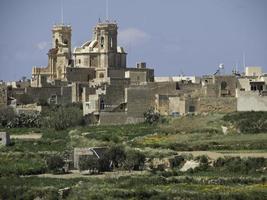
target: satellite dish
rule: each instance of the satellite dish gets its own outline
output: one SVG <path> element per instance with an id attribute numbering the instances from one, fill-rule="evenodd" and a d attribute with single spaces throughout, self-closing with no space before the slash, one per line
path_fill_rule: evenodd
<path id="1" fill-rule="evenodd" d="M 223 63 L 219 65 L 219 69 L 224 69 L 224 64 Z"/>

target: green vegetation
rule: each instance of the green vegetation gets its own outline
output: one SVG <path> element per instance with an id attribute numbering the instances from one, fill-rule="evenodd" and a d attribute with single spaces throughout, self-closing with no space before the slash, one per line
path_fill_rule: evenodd
<path id="1" fill-rule="evenodd" d="M 109 178 L 102 180 L 100 179 L 82 183 L 79 187 L 72 191 L 68 198 L 69 199 L 174 199 L 179 197 L 182 199 L 206 199 L 240 199 L 244 200 L 249 199 L 263 199 L 267 197 L 266 186 L 261 184 L 230 184 L 232 185 L 217 184 L 206 182 L 201 179 L 197 180 L 188 176 L 182 178 L 178 177 L 168 178 L 156 175 L 153 176 L 149 175 L 144 175 L 140 176 L 132 176 L 115 178 L 109 179 Z"/>
<path id="2" fill-rule="evenodd" d="M 8 123 L 15 117 L 15 113 L 13 109 L 13 108 L 6 107 L 8 108 L 2 107 L 4 108 L 0 108 L 0 128 L 1 126 L 3 127 L 7 126 Z"/>
<path id="3" fill-rule="evenodd" d="M 150 108 L 149 110 L 144 113 L 145 122 L 149 124 L 154 124 L 159 122 L 160 121 L 160 117 L 161 117 L 159 112 L 157 112 L 154 108 Z"/>
<path id="4" fill-rule="evenodd" d="M 5 176 L 11 176 L 28 175 L 44 173 L 46 170 L 46 165 L 44 161 L 40 155 L 31 153 L 11 153 L 5 154 L 1 153 L 0 158 L 0 177 Z"/>
<path id="5" fill-rule="evenodd" d="M 45 114 L 43 114 L 44 123 L 43 125 L 44 127 L 53 128 L 56 130 L 64 130 L 70 127 L 74 127 L 82 124 L 82 111 L 79 107 L 75 106 L 66 107 L 60 106 L 59 107 L 55 107 Z"/>
<path id="6" fill-rule="evenodd" d="M 63 158 L 61 156 L 57 155 L 51 155 L 46 158 L 46 163 L 49 171 L 51 171 L 53 173 L 58 173 L 62 172 L 63 167 L 65 163 L 64 162 Z"/>
<path id="7" fill-rule="evenodd" d="M 251 111 L 253 112 L 238 112 L 229 114 L 223 117 L 223 120 L 231 123 L 236 129 L 237 130 L 242 133 L 256 133 L 267 132 L 267 112 L 255 112 Z"/>
<path id="8" fill-rule="evenodd" d="M 0 147 L 0 199 L 33 199 L 37 197 L 45 199 L 60 199 L 58 190 L 67 187 L 71 188 L 70 194 L 65 198 L 72 199 L 187 199 L 193 200 L 198 199 L 267 199 L 267 169 L 267 159 L 260 156 L 242 158 L 237 156 L 255 152 L 260 155 L 266 153 L 267 147 L 267 132 L 262 124 L 266 123 L 266 113 L 262 112 L 234 113 L 226 115 L 220 114 L 214 114 L 190 116 L 160 120 L 156 123 L 146 123 L 134 125 L 108 126 L 80 126 L 82 121 L 81 112 L 79 105 L 68 105 L 63 107 L 50 107 L 44 110 L 41 116 L 47 119 L 46 124 L 42 124 L 42 128 L 8 128 L 4 127 L 0 130 L 9 132 L 12 136 L 17 135 L 21 136 L 36 133 L 41 134 L 41 139 L 12 139 L 12 146 Z M 32 175 L 61 171 L 62 165 L 62 159 L 72 155 L 73 147 L 108 147 L 109 151 L 105 152 L 105 159 L 99 159 L 94 162 L 90 159 L 82 161 L 82 169 L 88 169 L 97 173 L 107 171 L 111 160 L 113 165 L 113 172 L 82 176 L 82 178 L 59 178 L 37 177 Z M 150 162 L 157 159 L 164 159 L 169 160 L 169 167 L 166 171 L 156 167 L 144 172 L 134 171 L 150 168 Z M 200 163 L 199 167 L 183 172 L 179 170 L 189 159 Z M 195 151 L 201 151 L 206 150 L 226 157 L 214 158 L 201 155 L 193 156 Z M 1 123 L 5 124 L 13 114 L 4 116 L 0 115 Z M 222 126 L 228 127 L 228 133 L 223 133 Z M 188 154 L 184 154 L 178 151 L 193 151 Z M 258 124 L 251 126 L 246 124 L 253 123 Z M 62 177 L 68 175 L 56 175 Z M 129 173 L 134 173 L 130 177 Z"/>
<path id="9" fill-rule="evenodd" d="M 42 135 L 41 139 L 36 140 L 30 139 L 25 140 L 17 139 L 12 139 L 12 145 L 7 147 L 2 147 L 0 150 L 3 152 L 23 152 L 27 153 L 30 152 L 34 153 L 49 152 L 63 152 L 63 151 L 71 149 L 70 144 L 70 138 L 67 131 L 56 131 L 52 129 L 39 129 L 39 131 Z M 15 128 L 17 129 L 1 129 L 4 131 L 14 134 L 22 135 L 24 130 L 24 134 L 28 134 L 35 133 L 36 129 L 28 129 L 28 132 L 25 128 L 20 130 L 20 129 Z"/>
<path id="10" fill-rule="evenodd" d="M 25 104 L 30 104 L 34 103 L 34 101 L 32 97 L 30 95 L 26 94 L 22 94 L 18 96 L 18 101 L 22 104 L 27 105 Z"/>

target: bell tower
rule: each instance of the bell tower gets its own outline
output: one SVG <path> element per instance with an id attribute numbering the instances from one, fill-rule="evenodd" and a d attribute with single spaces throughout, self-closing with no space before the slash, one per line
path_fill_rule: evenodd
<path id="1" fill-rule="evenodd" d="M 98 47 L 98 52 L 99 52 L 101 56 L 99 66 L 101 68 L 106 68 L 116 67 L 116 63 L 117 45 L 117 41 L 118 27 L 116 23 L 115 23 L 107 21 L 103 22 L 99 22 L 95 28 L 94 29 L 94 34 L 93 39 L 97 41 Z"/>
<path id="2" fill-rule="evenodd" d="M 116 53 L 117 51 L 117 34 L 118 28 L 116 23 L 105 22 L 103 23 L 98 23 L 96 27 L 94 29 L 94 37 L 93 39 L 98 41 L 99 47 L 99 51 L 107 53 L 110 52 Z"/>
<path id="3" fill-rule="evenodd" d="M 65 79 L 66 77 L 66 67 L 68 67 L 71 63 L 71 26 L 62 24 L 58 25 L 54 25 L 52 31 L 52 48 L 56 50 L 56 59 L 55 66 L 53 66 L 56 72 L 56 78 L 59 79 Z"/>

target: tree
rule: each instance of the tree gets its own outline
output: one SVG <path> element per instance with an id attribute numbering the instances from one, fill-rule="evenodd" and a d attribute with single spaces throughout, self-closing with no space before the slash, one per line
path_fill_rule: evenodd
<path id="1" fill-rule="evenodd" d="M 70 127 L 80 125 L 82 121 L 82 112 L 79 108 L 75 107 L 65 107 L 61 106 L 57 108 L 55 108 L 54 112 L 52 109 L 51 111 L 47 113 L 46 120 L 44 123 L 47 127 L 51 128 L 55 128 L 55 130 L 64 130 Z"/>
<path id="2" fill-rule="evenodd" d="M 98 167 L 99 172 L 110 171 L 111 169 L 111 161 L 109 156 L 109 152 L 107 149 L 98 160 L 98 165 L 99 169 Z"/>
<path id="3" fill-rule="evenodd" d="M 51 155 L 53 156 L 49 156 L 46 160 L 46 162 L 48 169 L 48 170 L 53 171 L 51 172 L 56 173 L 62 171 L 63 167 L 65 163 L 62 157 L 58 155 Z"/>
<path id="4" fill-rule="evenodd" d="M 144 166 L 145 160 L 145 156 L 142 152 L 135 150 L 130 150 L 128 151 L 127 151 L 126 155 L 125 168 L 129 170 L 139 170 Z"/>
<path id="5" fill-rule="evenodd" d="M 160 116 L 159 112 L 157 112 L 154 108 L 150 108 L 149 110 L 144 113 L 145 122 L 151 124 L 153 124 L 159 122 L 160 118 Z"/>
<path id="6" fill-rule="evenodd" d="M 0 111 L 0 126 L 3 126 L 4 127 L 16 117 L 14 116 L 16 116 L 14 111 L 13 108 L 7 107 L 3 107 L 5 108 L 1 108 Z"/>
<path id="7" fill-rule="evenodd" d="M 111 147 L 109 151 L 108 155 L 114 167 L 119 168 L 117 167 L 122 167 L 126 158 L 126 155 L 124 147 L 121 145 L 115 145 Z"/>
<path id="8" fill-rule="evenodd" d="M 49 105 L 47 99 L 42 97 L 41 96 L 38 100 L 37 104 L 41 106 L 48 106 Z"/>

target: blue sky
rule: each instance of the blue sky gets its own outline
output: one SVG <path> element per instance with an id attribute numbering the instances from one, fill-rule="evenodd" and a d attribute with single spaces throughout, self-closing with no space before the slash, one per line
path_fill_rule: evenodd
<path id="1" fill-rule="evenodd" d="M 186 75 L 198 75 L 214 73 L 220 63 L 224 63 L 226 71 L 230 72 L 237 63 L 239 71 L 243 71 L 242 54 L 246 55 L 246 64 L 260 66 L 267 72 L 267 0 L 109 0 L 109 18 L 118 22 L 119 28 L 119 44 L 125 48 L 128 53 L 128 67 L 134 67 L 136 62 L 145 61 L 147 65 L 154 68 L 156 76 L 178 75 L 182 73 Z M 51 45 L 51 27 L 56 23 L 61 23 L 61 0 L 0 0 L 0 80 L 14 80 L 26 75 L 30 77 L 32 66 L 47 66 L 47 52 Z M 80 45 L 84 42 L 91 39 L 93 27 L 97 24 L 98 18 L 105 19 L 106 11 L 106 0 L 63 0 L 64 14 L 64 22 L 72 25 L 72 41 L 73 47 Z"/>

